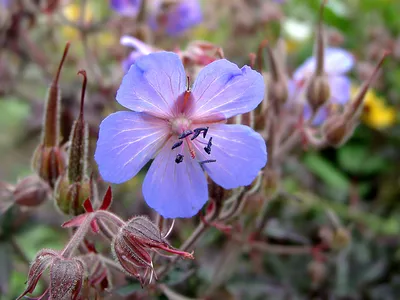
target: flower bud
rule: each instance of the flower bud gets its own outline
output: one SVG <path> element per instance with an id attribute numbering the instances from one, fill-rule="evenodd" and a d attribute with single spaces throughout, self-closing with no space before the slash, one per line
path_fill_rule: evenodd
<path id="1" fill-rule="evenodd" d="M 14 189 L 13 194 L 14 200 L 17 205 L 24 206 L 33 207 L 38 206 L 48 199 L 50 193 L 50 189 L 49 185 L 36 175 L 31 175 L 18 182 Z"/>
<path id="2" fill-rule="evenodd" d="M 150 283 L 154 271 L 151 257 L 148 251 L 155 251 L 160 254 L 159 250 L 178 255 L 187 258 L 193 259 L 193 255 L 189 253 L 173 248 L 162 236 L 158 227 L 148 219 L 142 216 L 138 216 L 131 219 L 123 226 L 120 229 L 112 244 L 112 249 L 114 256 L 117 261 L 128 274 L 139 279 L 142 285 L 144 284 L 150 271 Z"/>
<path id="3" fill-rule="evenodd" d="M 60 121 L 59 117 L 60 109 L 60 92 L 58 84 L 61 70 L 69 49 L 69 43 L 67 43 L 55 77 L 49 89 L 47 97 L 42 133 L 41 143 L 36 150 L 33 157 L 33 167 L 40 177 L 42 178 L 53 188 L 58 177 L 64 172 L 65 166 L 65 155 L 59 145 L 60 141 Z"/>
<path id="4" fill-rule="evenodd" d="M 324 70 L 324 58 L 325 40 L 322 23 L 324 7 L 325 7 L 326 1 L 322 1 L 320 8 L 320 12 L 317 27 L 317 34 L 315 47 L 316 67 L 314 73 L 309 82 L 306 93 L 307 99 L 314 113 L 323 105 L 329 100 L 330 96 L 330 88 L 328 80 Z"/>
<path id="5" fill-rule="evenodd" d="M 330 96 L 330 86 L 327 77 L 324 73 L 323 75 L 315 75 L 311 77 L 306 93 L 307 99 L 314 113 L 329 100 Z"/>
<path id="6" fill-rule="evenodd" d="M 104 261 L 102 260 L 102 256 L 94 252 L 89 252 L 89 253 L 81 257 L 87 267 L 88 277 L 88 281 L 90 286 L 94 287 L 99 286 L 101 290 L 105 290 L 106 288 L 110 288 L 111 281 L 110 278 L 110 273 L 108 268 Z"/>
<path id="7" fill-rule="evenodd" d="M 283 67 L 283 62 L 279 62 L 274 52 L 268 44 L 266 45 L 268 62 L 269 62 L 270 75 L 268 79 L 267 86 L 268 101 L 274 106 L 277 112 L 279 112 L 281 106 L 285 104 L 287 100 L 288 96 L 288 88 L 287 83 L 288 81 L 284 72 Z"/>
<path id="8" fill-rule="evenodd" d="M 55 198 L 57 207 L 59 208 L 61 212 L 67 215 L 71 215 L 76 216 L 85 212 L 83 205 L 84 201 L 89 198 L 91 189 L 90 184 L 90 180 L 87 178 L 85 178 L 79 182 L 75 182 L 71 183 L 68 179 L 68 175 L 64 174 L 57 183 L 55 187 Z"/>
<path id="9" fill-rule="evenodd" d="M 322 127 L 322 135 L 324 139 L 327 144 L 334 147 L 338 147 L 345 143 L 351 136 L 356 126 L 356 122 L 351 119 L 347 119 L 344 115 L 334 115 L 329 117 Z"/>
<path id="10" fill-rule="evenodd" d="M 55 187 L 55 197 L 58 208 L 64 213 L 70 215 L 78 215 L 84 212 L 83 204 L 86 199 L 89 198 L 91 191 L 91 183 L 89 179 L 86 175 L 86 166 L 88 142 L 87 139 L 88 132 L 86 124 L 84 120 L 84 100 L 87 81 L 86 72 L 82 70 L 77 74 L 81 74 L 84 78 L 81 97 L 80 112 L 78 117 L 73 126 L 70 141 L 69 158 L 68 162 L 67 173 L 62 176 Z"/>
<path id="11" fill-rule="evenodd" d="M 54 259 L 54 260 L 50 268 L 50 299 L 58 299 L 73 300 L 80 299 L 79 296 L 85 280 L 85 266 L 83 262 L 79 259 L 75 258 L 71 259 L 65 259 L 58 257 Z"/>
<path id="12" fill-rule="evenodd" d="M 60 175 L 64 172 L 66 164 L 66 154 L 61 148 L 57 146 L 51 147 L 47 147 L 43 145 L 39 145 L 34 153 L 32 162 L 33 168 L 42 179 L 49 184 L 52 189 Z"/>
<path id="13" fill-rule="evenodd" d="M 27 286 L 25 290 L 16 300 L 22 299 L 26 294 L 33 292 L 42 274 L 50 265 L 58 255 L 58 252 L 50 249 L 42 249 L 38 253 L 30 266 L 28 275 Z"/>

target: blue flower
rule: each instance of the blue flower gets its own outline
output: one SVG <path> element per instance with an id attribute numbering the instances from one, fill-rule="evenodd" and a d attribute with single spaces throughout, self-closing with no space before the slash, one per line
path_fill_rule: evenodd
<path id="1" fill-rule="evenodd" d="M 110 0 L 110 5 L 113 10 L 122 15 L 134 17 L 135 16 L 139 13 L 141 7 L 142 1 L 143 0 Z"/>
<path id="2" fill-rule="evenodd" d="M 346 74 L 354 66 L 354 58 L 351 53 L 343 49 L 337 48 L 328 48 L 325 50 L 324 61 L 324 70 L 328 77 L 331 93 L 331 97 L 328 104 L 345 105 L 350 98 L 351 94 L 351 83 L 350 79 Z M 289 90 L 291 90 L 291 94 L 303 93 L 309 78 L 313 74 L 316 67 L 316 57 L 310 57 L 293 73 L 293 82 L 289 84 Z M 328 114 L 328 108 L 325 106 L 318 111 L 313 124 L 317 125 L 321 124 L 325 119 Z M 310 106 L 306 103 L 305 105 L 304 116 L 306 120 L 312 115 Z"/>
<path id="3" fill-rule="evenodd" d="M 247 126 L 225 124 L 226 119 L 255 109 L 263 99 L 265 87 L 263 77 L 257 72 L 246 66 L 240 69 L 234 64 L 224 59 L 212 62 L 201 70 L 192 88 L 187 87 L 187 77 L 179 56 L 171 52 L 158 52 L 139 57 L 124 77 L 116 97 L 118 103 L 133 111 L 124 111 L 113 113 L 101 122 L 95 157 L 101 175 L 107 182 L 122 183 L 134 177 L 150 160 L 154 159 L 144 180 L 142 190 L 145 201 L 162 216 L 167 218 L 188 217 L 195 215 L 208 200 L 208 191 L 207 182 L 204 172 L 208 173 L 209 177 L 225 189 L 230 189 L 250 185 L 267 161 L 266 145 L 262 137 Z"/>
<path id="4" fill-rule="evenodd" d="M 140 56 L 147 55 L 155 51 L 150 45 L 146 44 L 139 40 L 133 37 L 129 36 L 122 36 L 120 40 L 120 42 L 122 45 L 134 48 L 134 49 L 129 55 L 126 59 L 123 60 L 122 65 L 123 68 L 126 74 L 130 67 Z"/>
<path id="5" fill-rule="evenodd" d="M 200 4 L 198 0 L 181 0 L 176 4 L 172 4 L 168 7 L 164 9 L 161 2 L 159 1 L 155 10 L 155 12 L 151 17 L 149 23 L 153 30 L 165 30 L 168 35 L 172 36 L 176 36 L 180 35 L 190 28 L 195 26 L 202 22 L 203 18 Z"/>

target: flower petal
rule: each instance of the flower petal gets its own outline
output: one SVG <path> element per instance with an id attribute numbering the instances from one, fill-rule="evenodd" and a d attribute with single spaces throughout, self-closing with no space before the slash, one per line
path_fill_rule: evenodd
<path id="1" fill-rule="evenodd" d="M 256 132 L 249 127 L 242 125 L 237 125 L 217 124 L 210 127 L 208 132 L 208 136 L 212 136 L 212 141 L 211 154 L 205 159 L 215 159 L 216 162 L 204 164 L 204 168 L 212 179 L 221 186 L 226 189 L 230 189 L 242 186 L 250 185 L 256 177 L 258 173 L 265 165 L 267 161 L 266 145 L 264 139 Z"/>
<path id="2" fill-rule="evenodd" d="M 171 150 L 172 145 L 177 141 L 172 136 L 157 156 L 151 166 L 145 178 L 143 185 L 143 192 L 144 198 L 148 205 L 154 209 L 161 215 L 166 218 L 189 218 L 196 214 L 206 202 L 208 198 L 208 192 L 206 179 L 203 171 L 196 159 L 192 159 L 188 151 L 185 146 L 184 159 L 180 164 L 175 163 L 175 158 L 179 149 Z"/>
<path id="3" fill-rule="evenodd" d="M 144 113 L 128 112 L 117 112 L 104 119 L 100 125 L 99 137 L 95 154 L 95 159 L 98 165 L 100 173 L 104 180 L 115 183 L 121 183 L 127 181 L 137 174 L 140 170 L 155 154 L 166 140 L 168 136 L 168 126 L 166 121 L 153 117 Z"/>
<path id="4" fill-rule="evenodd" d="M 174 36 L 181 34 L 188 29 L 202 22 L 203 19 L 200 4 L 198 0 L 187 0 L 185 1 L 181 1 L 168 15 L 166 26 L 166 31 L 169 35 Z"/>
<path id="5" fill-rule="evenodd" d="M 138 13 L 140 9 L 142 2 L 142 0 L 111 0 L 110 3 L 111 8 L 120 14 L 126 16 L 136 16 Z"/>
<path id="6" fill-rule="evenodd" d="M 349 71 L 353 67 L 354 63 L 354 59 L 353 55 L 349 52 L 343 49 L 339 48 L 325 48 L 324 66 L 325 72 L 329 75 L 343 74 Z M 311 74 L 313 73 L 316 67 L 316 61 L 315 57 L 310 57 L 294 72 L 293 77 L 296 81 L 301 81 L 307 78 Z"/>
<path id="7" fill-rule="evenodd" d="M 343 105 L 347 103 L 351 96 L 351 83 L 350 79 L 346 76 L 341 76 L 337 75 L 339 76 L 330 76 L 329 78 L 329 82 L 331 93 L 331 103 L 335 103 Z"/>
<path id="8" fill-rule="evenodd" d="M 265 90 L 264 80 L 261 74 L 253 70 L 247 66 L 239 69 L 237 65 L 224 59 L 220 59 L 209 64 L 201 70 L 194 84 L 192 92 L 194 97 L 194 105 L 192 109 L 193 118 L 198 122 L 216 119 L 227 118 L 250 111 L 256 108 L 263 99 Z"/>
<path id="9" fill-rule="evenodd" d="M 186 90 L 186 75 L 182 63 L 177 54 L 170 52 L 161 51 L 137 58 L 135 63 L 124 77 L 121 85 L 117 93 L 116 99 L 122 105 L 129 109 L 139 112 L 145 112 L 154 116 L 165 118 L 169 118 L 173 116 L 176 101 L 181 94 Z"/>

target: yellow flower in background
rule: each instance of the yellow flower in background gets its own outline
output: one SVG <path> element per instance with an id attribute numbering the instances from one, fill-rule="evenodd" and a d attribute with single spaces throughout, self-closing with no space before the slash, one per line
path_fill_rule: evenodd
<path id="1" fill-rule="evenodd" d="M 64 15 L 70 22 L 75 23 L 79 22 L 81 19 L 81 15 L 82 13 L 80 4 L 74 3 L 68 5 L 64 7 L 63 12 Z M 79 39 L 79 32 L 76 28 L 67 25 L 62 28 L 63 34 L 68 40 L 75 40 Z M 86 6 L 85 11 L 85 15 L 83 19 L 84 24 L 85 23 L 90 23 L 93 19 L 93 9 L 90 4 Z"/>
<path id="2" fill-rule="evenodd" d="M 362 114 L 361 119 L 364 123 L 370 127 L 377 129 L 383 129 L 391 126 L 396 123 L 396 111 L 393 107 L 385 105 L 385 100 L 377 95 L 374 90 L 369 90 L 366 95 L 364 101 L 364 106 Z M 352 94 L 353 96 L 358 92 L 359 87 L 352 87 Z"/>
<path id="3" fill-rule="evenodd" d="M 117 37 L 112 32 L 108 31 L 105 26 L 104 29 L 97 33 L 90 35 L 89 39 L 90 43 L 94 43 L 96 45 L 100 45 L 104 47 L 109 47 L 117 43 Z M 63 10 L 64 15 L 70 22 L 75 23 L 80 22 L 82 13 L 81 9 L 81 5 L 78 3 L 73 3 L 66 6 Z M 63 34 L 66 39 L 72 41 L 77 40 L 80 38 L 78 30 L 72 26 L 65 25 L 62 29 Z M 85 8 L 85 15 L 83 21 L 85 24 L 89 24 L 94 21 L 96 13 L 96 8 L 90 3 L 88 3 Z"/>

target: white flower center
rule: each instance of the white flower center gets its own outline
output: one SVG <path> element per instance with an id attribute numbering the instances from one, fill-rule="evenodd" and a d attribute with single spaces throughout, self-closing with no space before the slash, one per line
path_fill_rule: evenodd
<path id="1" fill-rule="evenodd" d="M 180 135 L 185 131 L 188 130 L 191 124 L 191 120 L 188 119 L 188 118 L 181 116 L 183 117 L 178 117 L 170 121 L 171 125 L 171 132 L 179 136 Z"/>

